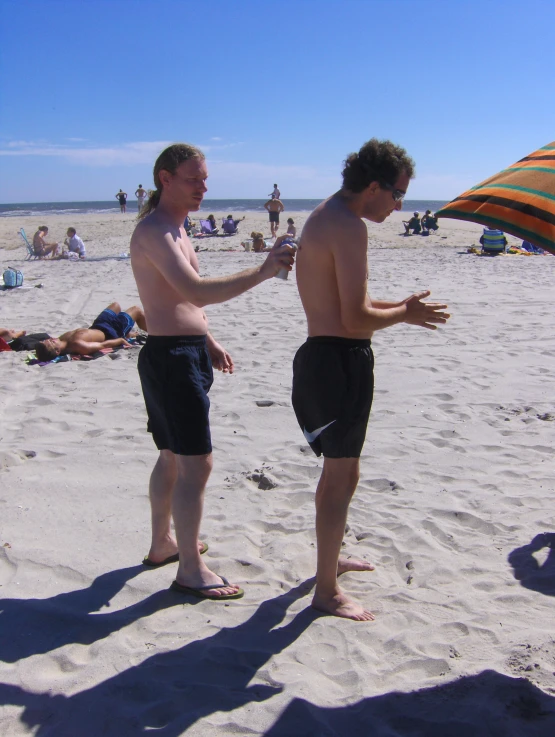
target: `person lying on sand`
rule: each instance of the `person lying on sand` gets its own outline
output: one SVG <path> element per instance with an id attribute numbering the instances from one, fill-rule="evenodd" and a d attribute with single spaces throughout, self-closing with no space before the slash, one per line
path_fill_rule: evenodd
<path id="1" fill-rule="evenodd" d="M 113 348 L 124 345 L 130 346 L 126 339 L 129 335 L 135 323 L 146 332 L 146 324 L 143 310 L 137 306 L 133 306 L 123 311 L 118 303 L 114 302 L 99 314 L 92 324 L 90 328 L 78 328 L 67 332 L 56 338 L 50 338 L 39 342 L 35 349 L 39 361 L 49 361 L 61 355 L 67 354 L 90 355 L 104 348 Z"/>

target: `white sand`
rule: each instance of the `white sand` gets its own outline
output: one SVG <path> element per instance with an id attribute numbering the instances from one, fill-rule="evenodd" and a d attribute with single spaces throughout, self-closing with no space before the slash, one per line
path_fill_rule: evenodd
<path id="1" fill-rule="evenodd" d="M 370 294 L 394 299 L 430 287 L 433 299 L 448 301 L 453 316 L 448 326 L 435 332 L 400 325 L 375 335 L 376 395 L 362 460 L 361 481 L 351 509 L 344 551 L 376 563 L 375 573 L 345 575 L 342 586 L 377 613 L 374 624 L 319 617 L 309 607 L 315 558 L 313 494 L 321 465 L 305 443 L 290 406 L 291 360 L 306 331 L 293 273 L 287 282 L 273 279 L 232 302 L 207 308 L 212 331 L 234 356 L 236 374 L 217 377 L 211 393 L 215 467 L 207 493 L 203 532 L 210 566 L 245 587 L 245 598 L 230 603 L 196 602 L 167 591 L 176 566 L 147 571 L 139 564 L 149 545 L 148 477 L 157 454 L 148 433 L 136 367 L 136 348 L 94 361 L 27 367 L 22 353 L 0 353 L 0 520 L 0 736 L 129 737 L 146 734 L 207 736 L 218 735 L 418 737 L 548 737 L 555 733 L 555 577 L 554 448 L 555 423 L 553 299 L 555 257 L 479 258 L 462 252 L 479 237 L 482 227 L 443 220 L 437 236 L 404 238 L 398 216 L 381 226 L 369 225 Z M 16 231 L 22 225 L 31 235 L 44 218 L 0 219 L 0 265 L 23 269 L 27 289 L 0 292 L 0 326 L 55 333 L 87 323 L 114 298 L 126 307 L 138 301 L 129 261 L 26 262 Z M 70 224 L 85 239 L 90 257 L 105 257 L 127 252 L 134 217 L 116 215 L 47 218 L 51 236 L 59 241 Z M 243 269 L 265 256 L 232 251 L 253 228 L 269 232 L 266 216 L 249 214 L 237 238 L 204 240 L 200 267 L 205 275 L 220 275 Z M 260 474 L 277 484 L 273 489 L 258 489 Z M 292 214 L 300 227 L 306 215 Z"/>

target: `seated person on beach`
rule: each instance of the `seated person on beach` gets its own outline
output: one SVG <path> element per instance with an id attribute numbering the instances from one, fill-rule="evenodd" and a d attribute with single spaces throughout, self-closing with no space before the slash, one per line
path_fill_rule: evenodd
<path id="1" fill-rule="evenodd" d="M 217 227 L 215 218 L 213 214 L 211 214 L 205 219 L 210 223 L 211 231 L 206 226 L 202 225 L 202 233 L 214 235 L 218 233 L 219 231 L 218 227 Z"/>
<path id="2" fill-rule="evenodd" d="M 503 232 L 497 229 L 492 229 L 485 227 L 479 241 L 482 246 L 482 252 L 491 255 L 496 255 L 500 253 L 504 253 L 508 242 Z"/>
<path id="3" fill-rule="evenodd" d="M 51 258 L 57 254 L 58 244 L 51 242 L 46 242 L 45 238 L 48 233 L 48 227 L 44 225 L 39 227 L 33 238 L 33 247 L 35 255 L 42 259 L 49 254 L 51 254 Z"/>
<path id="4" fill-rule="evenodd" d="M 421 223 L 419 215 L 419 212 L 414 212 L 413 217 L 408 221 L 403 221 L 405 228 L 405 235 L 410 235 L 410 230 L 412 230 L 414 234 L 421 234 Z"/>
<path id="5" fill-rule="evenodd" d="M 288 218 L 287 223 L 288 223 L 287 234 L 291 236 L 293 239 L 296 237 L 296 233 L 297 231 L 292 218 Z"/>
<path id="6" fill-rule="evenodd" d="M 52 338 L 39 342 L 35 348 L 37 357 L 40 361 L 47 362 L 61 355 L 67 354 L 90 355 L 102 349 L 113 348 L 130 344 L 126 340 L 136 322 L 140 329 L 146 331 L 146 324 L 143 310 L 137 306 L 130 307 L 126 311 L 122 311 L 118 303 L 114 302 L 101 312 L 94 321 L 90 328 L 78 328 L 67 332 L 56 338 Z"/>
<path id="7" fill-rule="evenodd" d="M 426 210 L 425 214 L 422 218 L 422 226 L 423 230 L 428 231 L 432 230 L 437 231 L 439 227 L 437 223 L 438 218 L 432 215 L 431 210 Z"/>
<path id="8" fill-rule="evenodd" d="M 238 225 L 241 221 L 245 219 L 245 217 L 238 219 L 234 219 L 230 213 L 227 218 L 223 220 L 222 227 L 223 232 L 229 235 L 237 233 L 237 229 Z"/>
<path id="9" fill-rule="evenodd" d="M 184 227 L 187 234 L 188 235 L 190 235 L 193 227 L 193 222 L 189 216 L 187 215 L 184 222 Z"/>
<path id="10" fill-rule="evenodd" d="M 250 233 L 253 240 L 252 245 L 252 250 L 257 253 L 262 252 L 266 250 L 266 245 L 263 234 L 260 232 L 254 231 Z"/>
<path id="11" fill-rule="evenodd" d="M 68 227 L 66 234 L 67 236 L 64 242 L 68 249 L 68 253 L 73 253 L 78 254 L 78 258 L 84 259 L 86 256 L 86 251 L 83 240 L 77 235 L 75 227 Z"/>
<path id="12" fill-rule="evenodd" d="M 541 255 L 545 253 L 543 249 L 535 245 L 528 241 L 523 241 L 520 247 L 521 250 L 528 253 L 539 254 Z"/>

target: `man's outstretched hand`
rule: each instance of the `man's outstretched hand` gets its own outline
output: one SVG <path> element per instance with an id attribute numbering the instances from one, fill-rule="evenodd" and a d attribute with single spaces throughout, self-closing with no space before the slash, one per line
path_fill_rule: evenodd
<path id="1" fill-rule="evenodd" d="M 438 324 L 445 324 L 451 315 L 442 311 L 448 308 L 446 304 L 434 303 L 426 303 L 421 301 L 430 295 L 430 291 L 424 291 L 412 295 L 403 301 L 406 307 L 406 316 L 403 322 L 427 328 L 433 330 L 437 329 Z"/>
<path id="2" fill-rule="evenodd" d="M 261 270 L 266 279 L 274 276 L 283 268 L 291 271 L 295 256 L 295 249 L 289 245 L 282 245 L 282 241 L 288 236 L 280 236 L 276 241 L 271 250 L 270 250 Z"/>

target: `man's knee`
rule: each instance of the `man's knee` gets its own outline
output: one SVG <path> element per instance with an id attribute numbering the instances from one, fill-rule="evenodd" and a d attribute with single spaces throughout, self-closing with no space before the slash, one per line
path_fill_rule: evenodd
<path id="1" fill-rule="evenodd" d="M 204 455 L 189 456 L 177 455 L 175 457 L 179 475 L 188 481 L 198 484 L 204 484 L 208 479 L 212 470 L 213 464 L 213 458 L 212 453 Z"/>
<path id="2" fill-rule="evenodd" d="M 111 310 L 117 314 L 117 313 L 121 312 L 121 307 L 119 303 L 117 302 L 113 302 L 106 308 Z"/>

